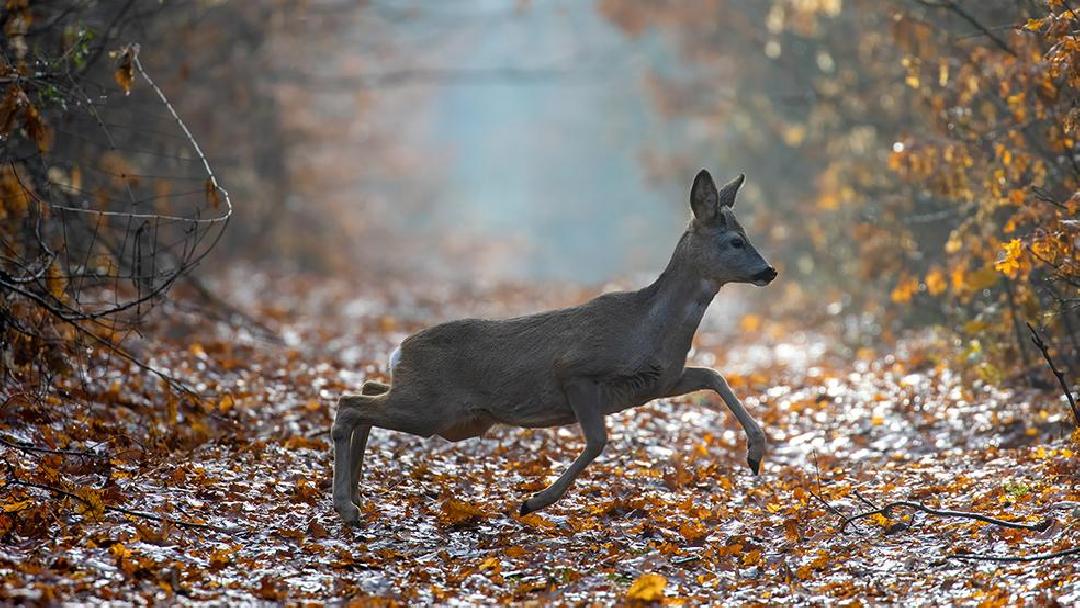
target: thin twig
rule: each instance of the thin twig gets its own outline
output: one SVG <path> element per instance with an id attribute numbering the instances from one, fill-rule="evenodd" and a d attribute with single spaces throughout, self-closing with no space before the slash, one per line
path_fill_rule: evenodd
<path id="1" fill-rule="evenodd" d="M 945 9 L 955 14 L 974 27 L 993 42 L 997 46 L 1002 50 L 1016 58 L 1017 54 L 1001 37 L 996 34 L 967 11 L 952 0 L 944 0 L 937 2 L 933 2 L 929 0 L 915 0 L 920 4 L 929 8 L 934 8 Z"/>
<path id="2" fill-rule="evenodd" d="M 1051 559 L 1075 555 L 1080 555 L 1080 547 L 1075 547 L 1055 552 L 1020 556 L 990 555 L 985 554 L 959 553 L 948 555 L 947 558 L 954 559 L 964 559 L 1003 562 L 1027 562 Z"/>
<path id="3" fill-rule="evenodd" d="M 232 532 L 215 525 L 176 519 L 161 516 L 145 512 L 107 505 L 103 505 L 104 510 L 147 519 L 161 523 L 167 523 L 179 526 L 207 529 L 231 536 Z M 93 508 L 93 504 L 85 498 L 66 490 L 47 485 L 22 480 L 12 475 L 9 482 L 28 487 L 35 488 L 48 491 L 78 500 L 87 506 Z"/>
<path id="4" fill-rule="evenodd" d="M 85 452 L 66 450 L 56 450 L 29 445 L 21 444 L 0 436 L 0 443 L 16 449 L 28 452 L 49 454 L 67 456 L 108 459 L 108 454 L 97 454 L 90 452 Z"/>
<path id="5" fill-rule="evenodd" d="M 879 507 L 873 503 L 867 498 L 860 494 L 858 490 L 853 490 L 855 493 L 855 498 L 858 498 L 860 502 L 872 509 L 879 509 Z"/>
<path id="6" fill-rule="evenodd" d="M 168 99 L 163 91 L 152 79 L 144 69 L 138 57 L 139 45 L 133 42 L 125 51 L 130 53 L 133 67 L 150 86 L 181 130 L 203 166 L 209 182 L 223 197 L 226 209 L 221 215 L 207 218 L 174 216 L 170 215 L 112 211 L 99 209 L 75 207 L 53 204 L 49 208 L 73 212 L 130 219 L 164 220 L 195 224 L 212 224 L 222 222 L 227 223 L 232 215 L 233 207 L 228 191 L 221 186 L 208 160 L 194 136 Z"/>
<path id="7" fill-rule="evenodd" d="M 1052 372 L 1056 377 L 1068 401 L 1073 414 L 1076 426 L 1080 429 L 1080 407 L 1078 407 L 1063 373 L 1057 368 L 1049 352 L 1048 347 L 1042 339 L 1040 335 L 1030 323 L 1026 323 L 1028 329 L 1031 335 L 1031 340 L 1041 352 Z"/>
<path id="8" fill-rule="evenodd" d="M 807 488 L 808 492 L 815 498 L 824 505 L 826 509 L 842 518 L 846 518 L 847 516 L 837 508 L 833 506 L 827 501 L 819 495 L 811 488 Z"/>
<path id="9" fill-rule="evenodd" d="M 876 515 L 882 515 L 890 519 L 895 508 L 904 507 L 914 509 L 932 515 L 947 517 L 959 517 L 983 522 L 1003 527 L 1043 532 L 1053 523 L 1053 519 L 1049 518 L 1037 523 L 1031 524 L 1002 520 L 971 512 L 964 511 L 946 510 L 931 508 L 919 502 L 902 500 L 888 503 L 881 508 L 856 514 L 847 518 L 841 523 L 840 530 L 842 534 L 850 523 Z"/>

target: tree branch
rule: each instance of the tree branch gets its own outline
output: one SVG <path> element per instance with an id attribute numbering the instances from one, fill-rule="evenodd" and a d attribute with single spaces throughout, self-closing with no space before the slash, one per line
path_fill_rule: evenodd
<path id="1" fill-rule="evenodd" d="M 1055 552 L 1020 556 L 989 555 L 985 554 L 959 553 L 948 555 L 947 558 L 952 559 L 964 559 L 1003 562 L 1027 562 L 1050 559 L 1080 554 L 1080 547 L 1075 547 Z"/>
<path id="2" fill-rule="evenodd" d="M 1001 49 L 1014 57 L 1018 56 L 1016 52 L 1001 38 L 962 7 L 958 5 L 952 0 L 943 0 L 939 2 L 935 2 L 928 0 L 915 0 L 918 4 L 930 8 L 945 9 L 955 14 L 977 29 L 981 33 L 987 37 L 997 46 Z"/>
<path id="3" fill-rule="evenodd" d="M 850 523 L 876 515 L 882 515 L 890 519 L 895 508 L 902 507 L 914 509 L 932 515 L 947 517 L 959 517 L 983 522 L 1003 527 L 1041 532 L 1050 527 L 1055 520 L 1049 518 L 1034 524 L 1029 524 L 1002 520 L 971 512 L 963 511 L 945 510 L 928 507 L 919 502 L 901 500 L 888 503 L 881 508 L 859 513 L 855 515 L 848 517 L 841 523 L 840 530 L 842 534 Z"/>
<path id="4" fill-rule="evenodd" d="M 1056 377 L 1067 399 L 1073 414 L 1076 427 L 1080 430 L 1080 407 L 1078 407 L 1063 373 L 1056 366 L 1049 352 L 1048 347 L 1042 339 L 1040 335 L 1030 323 L 1026 323 L 1028 329 L 1031 334 L 1031 340 L 1041 352 L 1052 372 Z"/>

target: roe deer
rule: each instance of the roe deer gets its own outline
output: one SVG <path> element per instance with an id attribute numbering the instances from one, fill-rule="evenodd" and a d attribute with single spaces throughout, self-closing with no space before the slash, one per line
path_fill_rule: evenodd
<path id="1" fill-rule="evenodd" d="M 457 320 L 425 329 L 405 339 L 390 357 L 391 385 L 366 381 L 359 395 L 341 397 L 331 432 L 334 448 L 333 505 L 347 523 L 358 520 L 358 481 L 369 432 L 373 426 L 428 437 L 436 434 L 454 442 L 481 435 L 495 423 L 534 428 L 579 423 L 586 442 L 583 451 L 553 484 L 524 501 L 519 511 L 524 514 L 548 507 L 564 495 L 584 468 L 602 452 L 607 441 L 604 416 L 659 399 L 705 389 L 716 391 L 747 434 L 747 464 L 756 475 L 766 448 L 765 435 L 717 371 L 685 365 L 691 342 L 706 309 L 722 285 L 733 282 L 767 286 L 778 273 L 751 244 L 731 210 L 744 177 L 740 175 L 718 191 L 710 174 L 703 169 L 695 178 L 689 195 L 693 218 L 680 239 L 665 270 L 653 284 L 637 291 L 604 294 L 580 306 L 505 320 Z"/>

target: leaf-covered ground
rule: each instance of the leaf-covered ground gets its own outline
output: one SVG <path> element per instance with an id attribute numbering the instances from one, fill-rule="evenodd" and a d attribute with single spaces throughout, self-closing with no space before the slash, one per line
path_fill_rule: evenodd
<path id="1" fill-rule="evenodd" d="M 519 502 L 551 481 L 584 447 L 576 427 L 530 431 L 497 427 L 484 438 L 455 443 L 374 430 L 366 458 L 362 526 L 342 526 L 330 504 L 331 456 L 328 433 L 335 397 L 383 374 L 387 354 L 406 334 L 437 321 L 460 316 L 506 316 L 582 300 L 587 292 L 511 288 L 459 289 L 429 285 L 283 281 L 248 272 L 218 284 L 228 298 L 281 337 L 277 342 L 250 322 L 227 323 L 188 307 L 168 305 L 138 355 L 197 388 L 199 401 L 176 390 L 164 398 L 157 378 L 135 367 L 124 377 L 102 376 L 105 366 L 65 379 L 66 394 L 42 401 L 25 394 L 6 394 L 0 417 L 7 480 L 0 494 L 0 599 L 7 603 L 116 601 L 203 604 L 350 599 L 377 604 L 606 603 L 659 600 L 669 603 L 747 605 L 867 604 L 1076 605 L 1080 600 L 1077 556 L 1017 563 L 959 560 L 955 553 L 1023 556 L 1080 546 L 1080 444 L 1059 394 L 980 385 L 951 366 L 953 346 L 926 335 L 910 339 L 890 350 L 850 349 L 824 329 L 810 333 L 788 323 L 710 316 L 691 359 L 720 369 L 766 429 L 773 449 L 761 476 L 752 476 L 744 462 L 744 438 L 733 419 L 703 407 L 718 397 L 703 392 L 609 417 L 609 446 L 564 500 L 544 512 L 518 517 Z M 1042 532 L 902 510 L 857 520 L 841 531 L 840 520 L 898 499 L 1021 522 L 1051 522 Z"/>

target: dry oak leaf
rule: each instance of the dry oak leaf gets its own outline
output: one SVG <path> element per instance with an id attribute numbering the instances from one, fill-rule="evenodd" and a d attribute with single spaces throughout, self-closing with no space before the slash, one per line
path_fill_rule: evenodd
<path id="1" fill-rule="evenodd" d="M 626 598 L 628 601 L 647 602 L 654 602 L 661 601 L 664 597 L 664 591 L 667 585 L 667 579 L 661 575 L 650 573 L 646 573 L 636 579 L 627 592 Z"/>
<path id="2" fill-rule="evenodd" d="M 114 79 L 117 84 L 125 93 L 125 95 L 129 95 L 134 80 L 133 67 L 133 57 L 134 51 L 133 47 L 129 46 L 122 51 L 119 60 L 117 67 L 114 73 Z"/>
<path id="3" fill-rule="evenodd" d="M 487 517 L 487 514 L 478 508 L 470 504 L 460 500 L 454 499 L 446 499 L 441 504 L 441 510 L 438 516 L 439 522 L 445 525 L 461 525 L 473 522 Z"/>

